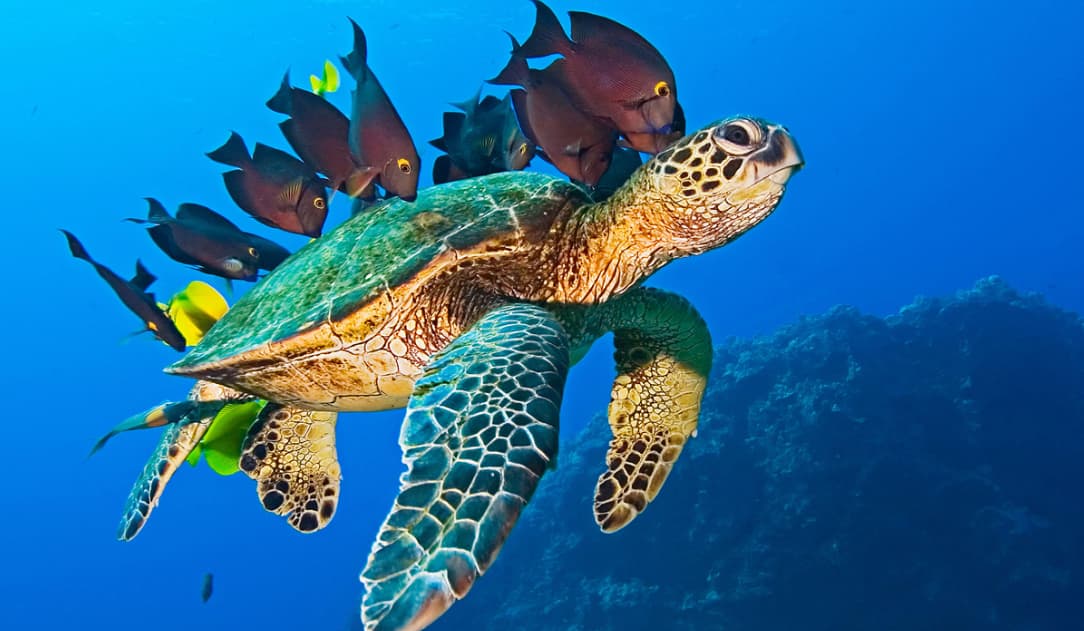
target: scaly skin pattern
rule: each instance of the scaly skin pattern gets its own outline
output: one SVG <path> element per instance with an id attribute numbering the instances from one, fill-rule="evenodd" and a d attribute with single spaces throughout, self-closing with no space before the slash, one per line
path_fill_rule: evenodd
<path id="1" fill-rule="evenodd" d="M 313 532 L 326 526 L 334 515 L 337 506 L 341 476 L 335 445 L 336 412 L 306 410 L 269 402 L 246 434 L 239 463 L 240 469 L 257 482 L 257 491 L 262 505 L 270 512 L 286 516 L 289 524 L 301 533 Z"/>
<path id="2" fill-rule="evenodd" d="M 466 593 L 491 564 L 557 452 L 559 406 L 569 365 L 569 337 L 550 312 L 533 305 L 514 304 L 494 309 L 432 359 L 408 407 L 400 441 L 408 471 L 403 475 L 400 493 L 380 532 L 361 579 L 367 588 L 362 610 L 367 630 L 422 629 Z"/>
<path id="3" fill-rule="evenodd" d="M 595 496 L 595 518 L 603 532 L 613 532 L 627 525 L 656 497 L 689 437 L 695 434 L 702 399 L 711 365 L 712 349 L 710 334 L 704 320 L 684 298 L 661 290 L 637 287 L 598 309 L 594 317 L 601 330 L 613 330 L 617 373 L 612 389 L 608 417 L 613 435 L 607 455 L 607 469 L 599 479 Z"/>

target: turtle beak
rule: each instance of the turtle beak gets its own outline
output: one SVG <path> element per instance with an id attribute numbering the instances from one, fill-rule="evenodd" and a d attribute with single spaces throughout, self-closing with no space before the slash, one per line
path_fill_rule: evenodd
<path id="1" fill-rule="evenodd" d="M 769 135 L 764 147 L 750 156 L 750 160 L 755 170 L 754 181 L 759 181 L 765 178 L 771 178 L 773 182 L 780 185 L 785 184 L 791 175 L 801 169 L 805 164 L 804 158 L 795 140 L 784 127 L 777 125 L 768 125 L 768 131 Z"/>

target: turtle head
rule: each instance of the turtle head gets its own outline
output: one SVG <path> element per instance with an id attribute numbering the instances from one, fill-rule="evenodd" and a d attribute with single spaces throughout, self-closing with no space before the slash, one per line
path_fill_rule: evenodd
<path id="1" fill-rule="evenodd" d="M 803 165 L 803 158 L 795 142 L 785 128 L 756 118 L 736 117 L 720 121 L 686 136 L 642 166 L 630 188 L 635 201 L 642 195 L 651 210 L 644 214 L 653 234 L 666 241 L 660 248 L 672 258 L 696 254 L 726 244 L 766 218 L 778 205 L 789 177 Z M 644 205 L 632 202 L 642 210 Z"/>

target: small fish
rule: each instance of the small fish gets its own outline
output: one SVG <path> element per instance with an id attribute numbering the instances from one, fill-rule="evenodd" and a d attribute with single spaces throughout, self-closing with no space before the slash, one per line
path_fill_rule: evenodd
<path id="1" fill-rule="evenodd" d="M 257 143 L 251 157 L 241 136 L 233 131 L 226 143 L 219 148 L 207 154 L 212 160 L 239 168 L 222 174 L 228 191 L 238 206 L 263 223 L 289 232 L 314 237 L 320 236 L 327 214 L 327 182 L 317 176 L 310 166 L 282 151 Z"/>
<path id="2" fill-rule="evenodd" d="M 618 144 L 621 146 L 633 149 L 639 152 L 654 154 L 660 153 L 670 145 L 683 137 L 686 129 L 683 109 L 676 103 L 674 120 L 671 126 L 671 131 L 667 133 L 660 132 L 656 133 L 642 133 L 634 132 L 626 133 Z"/>
<path id="3" fill-rule="evenodd" d="M 640 167 L 643 162 L 639 152 L 629 148 L 617 147 L 614 152 L 609 167 L 590 192 L 592 199 L 597 202 L 603 201 L 611 196 L 627 181 L 634 171 Z"/>
<path id="4" fill-rule="evenodd" d="M 446 164 L 434 165 L 434 173 L 456 179 L 484 175 L 497 172 L 524 169 L 535 154 L 535 145 L 521 131 L 513 110 L 510 95 L 501 100 L 491 95 L 479 100 L 480 91 L 470 100 L 452 104 L 463 112 L 445 112 L 443 119 L 444 136 L 429 143 L 447 153 L 455 169 L 447 168 Z"/>
<path id="5" fill-rule="evenodd" d="M 175 294 L 166 305 L 158 304 L 167 314 L 184 337 L 188 347 L 194 346 L 199 343 L 207 332 L 228 310 L 228 304 L 223 296 L 211 286 L 201 281 L 192 281 L 181 291 Z"/>
<path id="6" fill-rule="evenodd" d="M 540 0 L 532 0 L 536 7 L 536 23 L 530 36 L 518 51 L 519 55 L 530 58 L 559 54 L 568 62 L 563 83 L 575 105 L 584 112 L 608 120 L 623 133 L 668 133 L 673 122 L 677 95 L 677 89 L 673 72 L 658 50 L 639 34 L 620 23 L 598 15 L 574 11 L 569 13 L 571 20 L 571 39 L 567 36 L 553 11 Z"/>
<path id="7" fill-rule="evenodd" d="M 285 248 L 263 237 L 242 231 L 234 224 L 209 208 L 195 204 L 187 203 L 179 205 L 176 218 L 171 216 L 160 202 L 152 198 L 146 198 L 149 206 L 147 219 L 128 218 L 130 222 L 152 225 L 147 229 L 152 239 L 167 256 L 181 263 L 193 266 L 200 271 L 232 280 L 256 281 L 258 270 L 272 270 L 290 254 Z"/>
<path id="8" fill-rule="evenodd" d="M 282 122 L 279 126 L 290 145 L 300 158 L 314 170 L 322 173 L 330 179 L 332 188 L 341 190 L 352 197 L 371 193 L 370 184 L 377 173 L 373 167 L 360 167 L 352 157 L 348 139 L 350 120 L 328 101 L 308 91 L 291 87 L 288 72 L 284 77 L 278 91 L 266 104 L 270 110 L 290 116 L 288 120 Z"/>
<path id="9" fill-rule="evenodd" d="M 542 148 L 541 156 L 570 178 L 583 182 L 592 187 L 597 183 L 609 166 L 616 141 L 616 132 L 601 121 L 584 113 L 574 106 L 562 88 L 565 60 L 559 59 L 543 70 L 530 69 L 525 58 L 516 52 L 520 48 L 514 37 L 509 34 L 513 47 L 512 57 L 507 66 L 490 83 L 505 85 L 517 85 L 523 88 L 510 91 L 520 125 L 526 136 Z"/>
<path id="10" fill-rule="evenodd" d="M 374 167 L 377 171 L 376 181 L 387 191 L 408 201 L 415 199 L 420 171 L 420 159 L 407 128 L 367 63 L 367 46 L 364 31 L 351 19 L 354 36 L 354 48 L 348 55 L 339 59 L 358 84 L 352 94 L 352 109 L 349 128 L 349 146 L 357 165 Z"/>
<path id="11" fill-rule="evenodd" d="M 203 578 L 201 590 L 201 601 L 206 604 L 213 594 L 213 573 L 206 573 Z"/>
<path id="12" fill-rule="evenodd" d="M 322 70 L 322 74 L 319 78 L 315 75 L 310 75 L 310 83 L 312 87 L 312 93 L 323 98 L 325 94 L 333 93 L 338 90 L 340 83 L 338 71 L 333 64 L 329 60 L 325 60 Z"/>
<path id="13" fill-rule="evenodd" d="M 169 317 L 159 306 L 152 293 L 145 291 L 157 279 L 138 260 L 136 264 L 136 274 L 131 280 L 125 280 L 108 268 L 92 259 L 80 241 L 72 233 L 61 229 L 67 240 L 72 255 L 93 265 L 98 274 L 105 280 L 124 304 L 143 321 L 147 330 L 153 332 L 156 337 L 177 351 L 184 351 L 186 347 L 185 339 Z"/>

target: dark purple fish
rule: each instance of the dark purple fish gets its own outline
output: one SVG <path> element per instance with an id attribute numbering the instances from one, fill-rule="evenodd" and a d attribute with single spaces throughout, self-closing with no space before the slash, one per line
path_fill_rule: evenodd
<path id="1" fill-rule="evenodd" d="M 160 308 L 153 294 L 145 291 L 157 279 L 137 259 L 135 276 L 130 280 L 125 280 L 108 268 L 92 259 L 80 241 L 72 233 L 61 229 L 67 240 L 72 255 L 89 263 L 93 266 L 101 278 L 105 280 L 128 309 L 137 315 L 149 331 L 168 345 L 178 351 L 184 351 L 186 347 L 185 339 L 168 315 Z"/>
<path id="2" fill-rule="evenodd" d="M 226 143 L 221 147 L 207 154 L 212 160 L 239 168 L 222 174 L 228 191 L 238 206 L 263 223 L 289 232 L 315 237 L 320 236 L 327 214 L 327 200 L 326 181 L 316 175 L 312 168 L 285 152 L 257 143 L 251 157 L 242 138 L 233 131 Z"/>
<path id="3" fill-rule="evenodd" d="M 188 203 L 179 205 L 176 217 L 170 216 L 162 204 L 153 198 L 147 198 L 149 209 L 147 219 L 128 219 L 133 222 L 152 225 L 147 231 L 159 248 L 171 258 L 181 263 L 194 266 L 201 271 L 228 279 L 255 281 L 258 270 L 272 270 L 290 254 L 285 248 L 265 238 L 243 231 L 224 217 L 204 206 Z"/>
<path id="4" fill-rule="evenodd" d="M 565 60 L 557 60 L 544 70 L 529 69 L 525 58 L 517 54 L 517 42 L 512 37 L 513 53 L 508 64 L 491 83 L 505 85 L 517 85 L 523 88 L 510 92 L 520 126 L 525 134 L 542 149 L 541 156 L 570 178 L 594 187 L 609 166 L 616 140 L 616 133 L 603 122 L 584 113 L 574 106 L 562 88 L 562 82 Z"/>
<path id="5" fill-rule="evenodd" d="M 373 167 L 377 171 L 376 182 L 389 193 L 410 201 L 416 197 L 420 166 L 420 159 L 408 130 L 377 79 L 367 64 L 367 47 L 364 32 L 354 21 L 350 19 L 354 35 L 354 49 L 346 56 L 339 59 L 358 84 L 352 94 L 353 103 L 348 135 L 350 149 L 357 165 Z"/>
<path id="6" fill-rule="evenodd" d="M 351 154 L 348 138 L 350 122 L 346 116 L 324 98 L 302 89 L 290 87 L 288 72 L 284 77 L 278 92 L 265 104 L 273 111 L 290 116 L 288 120 L 282 122 L 279 126 L 291 147 L 304 162 L 328 178 L 333 189 L 339 189 L 353 197 L 363 193 L 376 175 L 375 168 L 358 166 Z"/>
<path id="7" fill-rule="evenodd" d="M 667 133 L 662 132 L 654 133 L 640 133 L 636 132 L 626 133 L 623 139 L 619 141 L 619 145 L 645 153 L 656 154 L 661 152 L 685 135 L 685 120 L 683 110 L 678 102 L 675 111 L 674 120 L 671 126 L 671 131 Z"/>
<path id="8" fill-rule="evenodd" d="M 610 166 L 590 192 L 592 199 L 597 202 L 605 200 L 622 187 L 636 169 L 642 165 L 642 159 L 638 151 L 628 148 L 617 147 L 613 153 Z"/>
<path id="9" fill-rule="evenodd" d="M 677 91 L 673 72 L 658 50 L 639 34 L 618 22 L 591 13 L 571 12 L 571 39 L 567 36 L 552 10 L 539 0 L 533 0 L 537 10 L 536 23 L 530 37 L 517 52 L 521 55 L 530 58 L 559 54 L 566 59 L 565 87 L 575 105 L 584 112 L 608 120 L 623 133 L 667 133 L 674 119 Z"/>
<path id="10" fill-rule="evenodd" d="M 443 136 L 429 143 L 446 152 L 455 169 L 448 169 L 441 165 L 434 165 L 434 173 L 447 174 L 455 179 L 459 179 L 525 168 L 534 155 L 535 143 L 526 138 L 521 131 L 513 110 L 510 95 L 501 100 L 489 95 L 480 100 L 480 93 L 476 93 L 472 99 L 459 103 L 452 104 L 463 112 L 445 112 L 443 116 Z"/>

